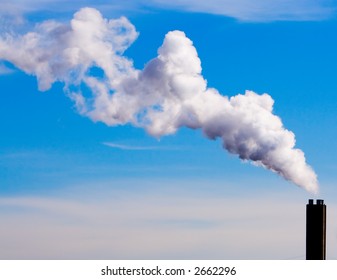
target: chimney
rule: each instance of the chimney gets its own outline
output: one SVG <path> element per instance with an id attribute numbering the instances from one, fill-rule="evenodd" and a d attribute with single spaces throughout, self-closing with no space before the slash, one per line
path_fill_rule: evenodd
<path id="1" fill-rule="evenodd" d="M 313 199 L 309 199 L 308 205 L 307 203 L 306 208 L 306 260 L 326 260 L 326 205 L 324 204 L 324 200 L 318 199 L 315 205 Z"/>

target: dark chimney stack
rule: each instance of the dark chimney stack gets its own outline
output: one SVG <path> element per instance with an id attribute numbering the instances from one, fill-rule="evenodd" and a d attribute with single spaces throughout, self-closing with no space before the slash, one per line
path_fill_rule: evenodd
<path id="1" fill-rule="evenodd" d="M 306 260 L 326 260 L 326 205 L 324 204 L 324 200 L 318 199 L 315 205 L 313 199 L 309 199 L 309 201 L 306 207 Z"/>

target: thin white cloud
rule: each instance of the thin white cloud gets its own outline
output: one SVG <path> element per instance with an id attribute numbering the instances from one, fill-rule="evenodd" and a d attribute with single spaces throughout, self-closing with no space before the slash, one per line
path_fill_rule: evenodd
<path id="1" fill-rule="evenodd" d="M 240 21 L 249 22 L 291 21 L 316 21 L 328 19 L 334 16 L 337 10 L 337 5 L 335 1 L 329 0 L 264 0 L 210 0 L 206 1 L 202 0 L 178 0 L 174 1 L 164 0 L 142 0 L 126 1 L 112 0 L 108 2 L 104 1 L 84 0 L 75 1 L 55 0 L 39 0 L 33 1 L 13 0 L 9 2 L 1 3 L 4 0 L 0 0 L 1 7 L 0 16 L 7 13 L 16 15 L 39 11 L 68 12 L 73 12 L 81 7 L 88 6 L 94 7 L 109 14 L 147 11 L 154 8 L 161 10 L 170 9 L 182 11 L 194 12 L 221 15 L 234 18 Z"/>
<path id="2" fill-rule="evenodd" d="M 213 14 L 222 15 L 235 18 L 241 21 L 256 22 L 281 21 L 311 21 L 328 19 L 336 13 L 337 6 L 335 2 L 328 0 L 299 0 L 295 1 L 291 0 L 257 0 L 253 1 L 249 0 L 210 0 L 206 1 L 202 0 L 178 0 L 174 1 L 162 0 L 150 0 L 150 3 L 159 7 L 165 7 L 194 12 L 208 13 Z"/>
<path id="3" fill-rule="evenodd" d="M 171 147 L 152 146 L 135 146 L 120 144 L 109 142 L 103 142 L 102 144 L 111 148 L 113 148 L 123 150 L 140 150 L 138 151 L 147 150 L 175 150 L 175 148 Z"/>

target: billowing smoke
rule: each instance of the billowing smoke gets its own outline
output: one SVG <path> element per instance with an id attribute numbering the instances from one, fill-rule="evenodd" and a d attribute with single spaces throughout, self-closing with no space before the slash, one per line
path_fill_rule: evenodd
<path id="1" fill-rule="evenodd" d="M 173 31 L 166 34 L 163 44 L 158 51 L 158 56 L 147 63 L 143 70 L 135 69 L 131 60 L 122 55 L 138 36 L 134 26 L 124 17 L 112 20 L 104 19 L 97 10 L 90 8 L 83 8 L 75 14 L 69 25 L 50 20 L 38 24 L 33 31 L 23 35 L 3 35 L 0 39 L 0 58 L 12 63 L 25 72 L 37 76 L 39 90 L 48 90 L 55 81 L 64 82 L 67 95 L 73 100 L 79 113 L 95 121 L 99 121 L 111 126 L 130 123 L 135 126 L 144 128 L 150 134 L 157 137 L 174 133 L 182 126 L 202 130 L 205 136 L 211 139 L 221 138 L 224 148 L 241 158 L 268 169 L 312 193 L 318 193 L 317 177 L 311 167 L 306 164 L 304 153 L 295 147 L 295 137 L 293 133 L 285 129 L 279 117 L 273 114 L 273 99 L 267 94 L 260 95 L 251 91 L 229 98 L 220 94 L 215 88 L 207 88 L 207 83 L 201 74 L 201 63 L 193 43 L 180 31 Z"/>

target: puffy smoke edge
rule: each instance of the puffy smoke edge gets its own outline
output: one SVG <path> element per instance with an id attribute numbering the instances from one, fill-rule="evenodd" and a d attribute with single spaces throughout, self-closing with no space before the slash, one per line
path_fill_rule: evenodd
<path id="1" fill-rule="evenodd" d="M 48 90 L 55 81 L 63 81 L 68 94 L 74 101 L 79 113 L 95 121 L 99 121 L 111 126 L 129 123 L 145 129 L 149 134 L 158 137 L 174 133 L 181 127 L 200 129 L 210 139 L 221 138 L 225 149 L 245 160 L 251 161 L 272 171 L 312 193 L 318 193 L 317 176 L 311 167 L 307 165 L 304 153 L 295 147 L 295 135 L 284 128 L 281 119 L 273 113 L 273 98 L 267 94 L 260 95 L 250 91 L 229 98 L 220 94 L 216 89 L 207 87 L 207 83 L 201 73 L 201 62 L 192 41 L 181 31 L 172 31 L 166 34 L 163 44 L 158 50 L 158 56 L 147 63 L 143 70 L 135 69 L 131 60 L 122 54 L 138 36 L 136 29 L 125 17 L 109 20 L 103 18 L 99 11 L 91 8 L 84 8 L 76 12 L 69 25 L 53 21 L 46 21 L 38 24 L 34 30 L 24 35 L 13 35 L 2 36 L 0 40 L 0 58 L 12 63 L 25 72 L 36 76 L 41 90 Z M 101 70 L 101 75 L 93 75 L 93 67 Z M 86 92 L 81 91 L 81 85 L 86 86 Z"/>

